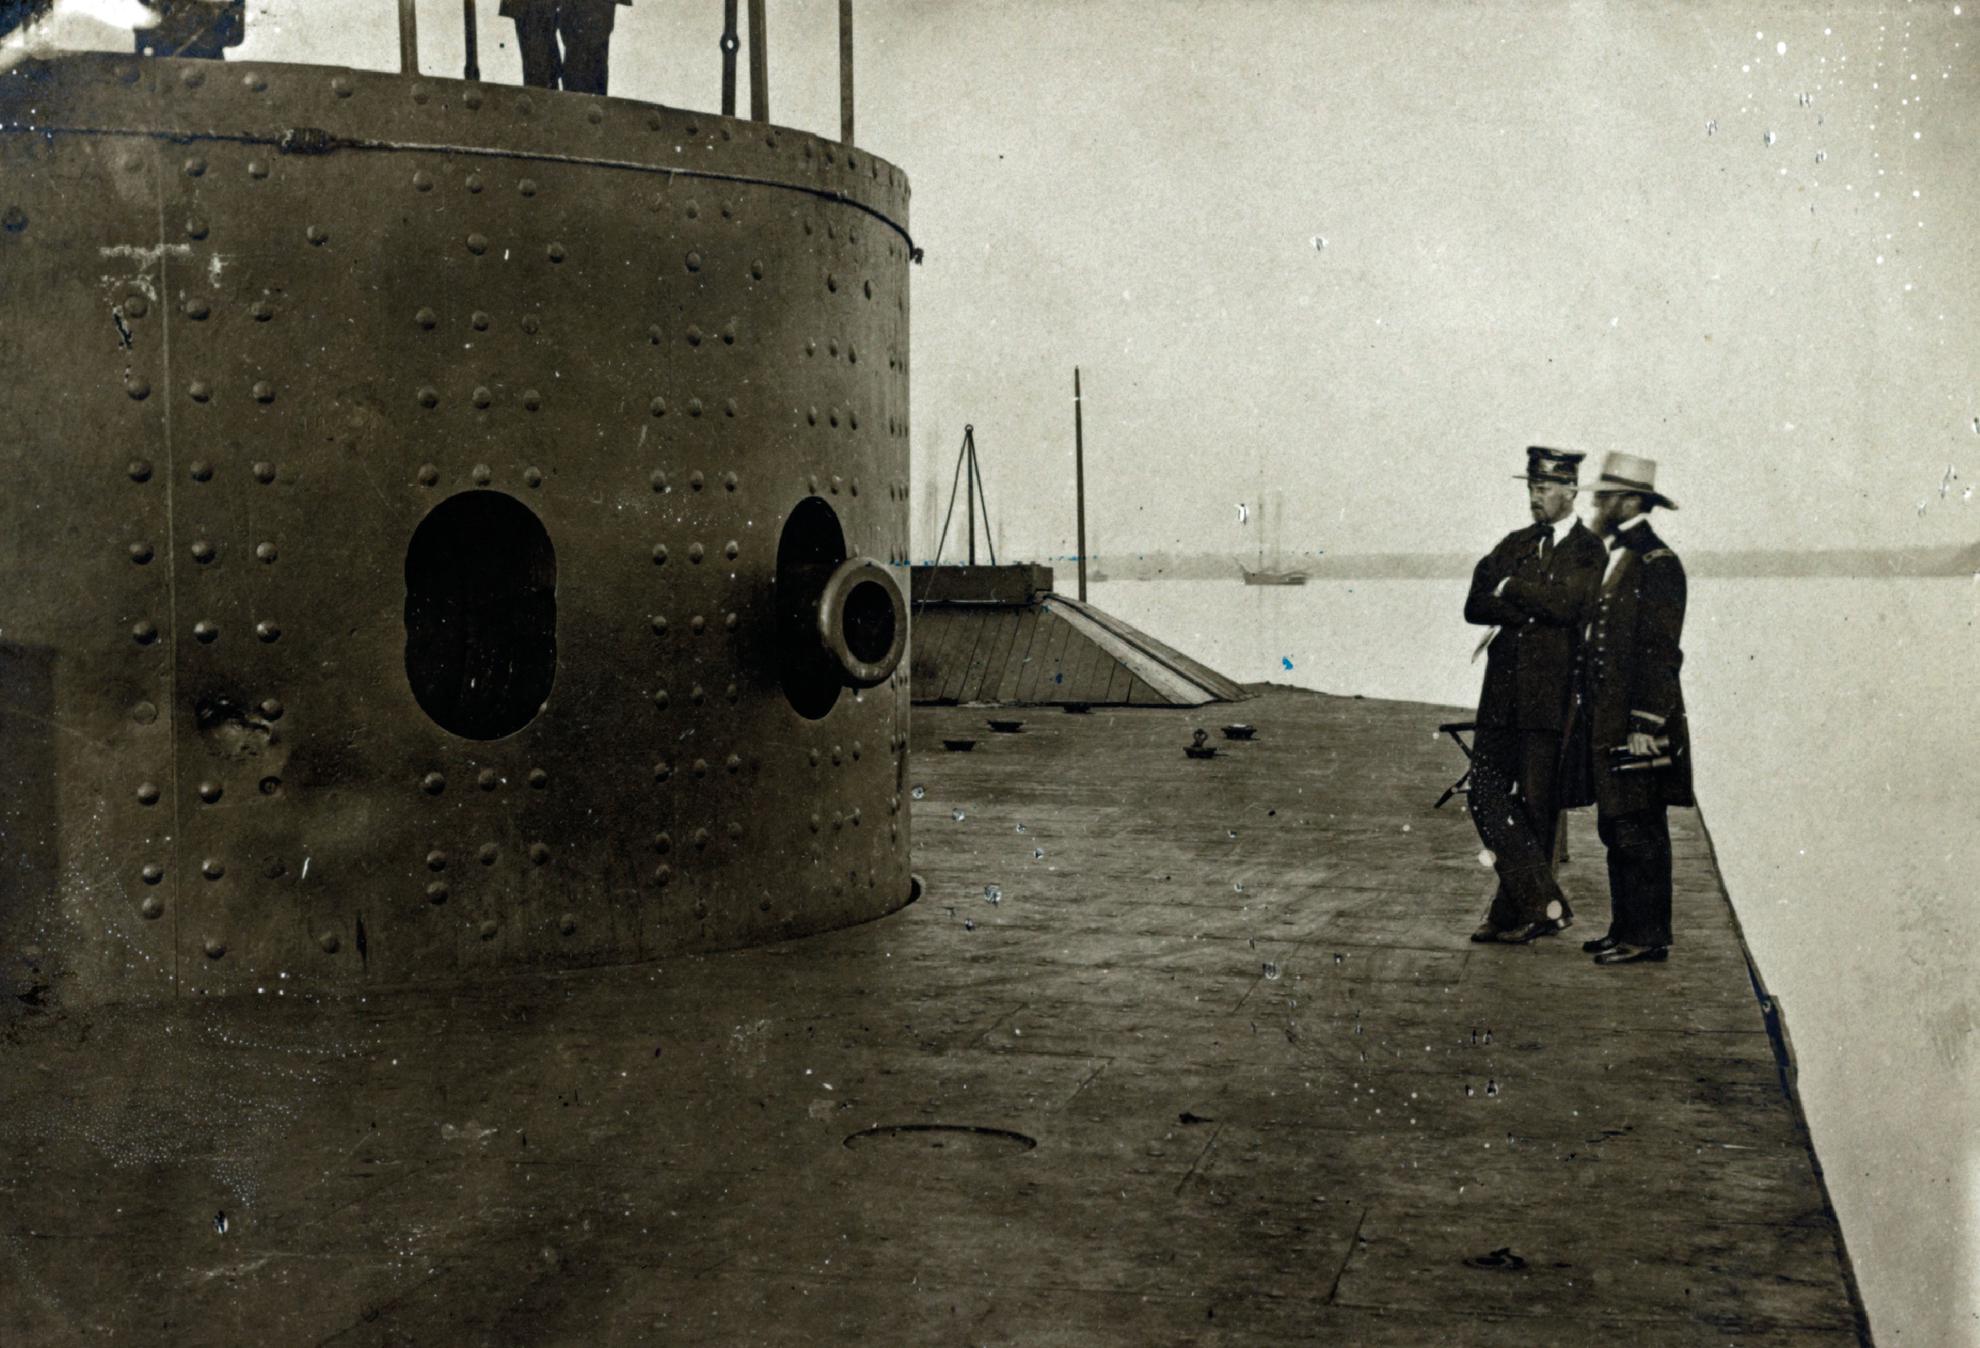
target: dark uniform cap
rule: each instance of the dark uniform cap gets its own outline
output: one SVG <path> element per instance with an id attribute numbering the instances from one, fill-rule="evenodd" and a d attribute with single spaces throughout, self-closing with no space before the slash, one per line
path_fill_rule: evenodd
<path id="1" fill-rule="evenodd" d="M 1530 482 L 1542 482 L 1574 486 L 1578 485 L 1578 465 L 1585 457 L 1584 453 L 1530 445 L 1527 449 L 1528 467 L 1523 479 Z"/>

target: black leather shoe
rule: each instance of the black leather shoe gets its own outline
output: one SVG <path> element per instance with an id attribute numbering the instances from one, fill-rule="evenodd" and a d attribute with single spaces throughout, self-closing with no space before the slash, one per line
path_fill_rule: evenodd
<path id="1" fill-rule="evenodd" d="M 1592 954 L 1600 954 L 1616 948 L 1619 943 L 1613 936 L 1605 935 L 1599 938 L 1583 942 L 1582 948 L 1584 952 Z"/>
<path id="2" fill-rule="evenodd" d="M 1618 943 L 1611 948 L 1594 956 L 1594 963 L 1605 966 L 1639 962 L 1662 962 L 1668 959 L 1668 947 L 1658 946 L 1647 947 Z"/>
<path id="3" fill-rule="evenodd" d="M 1538 937 L 1553 934 L 1555 927 L 1552 921 L 1544 919 L 1497 932 L 1495 939 L 1498 943 L 1519 944 L 1529 943 Z"/>
<path id="4" fill-rule="evenodd" d="M 1482 924 L 1472 932 L 1469 938 L 1472 942 L 1481 943 L 1488 943 L 1496 940 L 1500 930 L 1488 921 Z"/>

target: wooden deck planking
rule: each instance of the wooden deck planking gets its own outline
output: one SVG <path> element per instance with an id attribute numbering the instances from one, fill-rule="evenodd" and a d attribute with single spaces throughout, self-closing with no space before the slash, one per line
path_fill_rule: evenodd
<path id="1" fill-rule="evenodd" d="M 153 1342 L 189 1333 L 211 1342 L 1358 1343 L 1859 1344 L 1838 1232 L 1752 993 L 1736 928 L 1695 814 L 1676 811 L 1678 943 L 1670 965 L 1600 971 L 1568 939 L 1505 950 L 1466 943 L 1489 884 L 1464 814 L 1429 809 L 1458 757 L 1430 734 L 1445 710 L 1273 691 L 1245 707 L 1261 738 L 1198 764 L 1180 752 L 1204 711 L 1033 712 L 1022 735 L 986 737 L 968 756 L 918 750 L 908 766 L 922 901 L 881 922 L 758 950 L 433 992 L 380 990 L 321 1004 L 269 997 L 14 1018 L 0 1048 L 1 1325 L 12 1342 Z M 876 1122 L 1011 1128 L 1038 1141 L 1024 1154 L 845 1141 Z M 1588 935 L 1604 918 L 1599 847 L 1577 813 L 1566 877 Z M 915 744 L 981 729 L 980 709 L 917 707 Z M 1464 1262 L 1505 1247 L 1526 1261 L 1517 1273 Z"/>
<path id="2" fill-rule="evenodd" d="M 1020 680 L 1029 660 L 1032 645 L 1039 627 L 1039 612 L 1034 606 L 1022 610 L 1009 654 L 994 692 L 994 699 L 1000 702 L 1016 701 Z"/>
<path id="3" fill-rule="evenodd" d="M 986 612 L 983 617 L 986 630 L 965 677 L 962 701 L 983 701 L 986 696 L 985 684 L 1001 676 L 1003 662 L 1007 660 L 1020 615 L 1020 609 L 1012 607 Z"/>

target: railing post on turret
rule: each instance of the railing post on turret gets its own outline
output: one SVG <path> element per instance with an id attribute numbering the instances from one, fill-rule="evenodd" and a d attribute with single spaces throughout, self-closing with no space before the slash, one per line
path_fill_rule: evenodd
<path id="1" fill-rule="evenodd" d="M 481 78 L 478 63 L 478 41 L 476 0 L 463 0 L 465 44 L 464 78 L 469 81 L 477 81 Z"/>
<path id="2" fill-rule="evenodd" d="M 722 77 L 722 115 L 729 118 L 735 116 L 736 98 L 736 55 L 740 44 L 737 29 L 738 0 L 724 0 L 725 29 L 719 42 L 723 56 Z"/>
<path id="3" fill-rule="evenodd" d="M 766 7 L 765 0 L 749 0 L 750 43 L 751 117 L 754 121 L 765 122 L 769 120 L 768 64 Z"/>
<path id="4" fill-rule="evenodd" d="M 849 145 L 854 142 L 854 72 L 852 0 L 839 0 L 840 105 L 841 115 L 841 141 Z"/>
<path id="5" fill-rule="evenodd" d="M 418 75 L 418 51 L 415 0 L 399 0 L 398 9 L 401 74 Z"/>

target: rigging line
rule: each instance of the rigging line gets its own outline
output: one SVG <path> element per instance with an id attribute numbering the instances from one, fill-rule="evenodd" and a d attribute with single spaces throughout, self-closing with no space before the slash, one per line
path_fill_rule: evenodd
<path id="1" fill-rule="evenodd" d="M 986 545 L 989 551 L 991 565 L 995 567 L 997 563 L 987 503 L 987 493 L 980 472 L 980 459 L 976 453 L 972 437 L 970 445 L 970 469 L 976 488 L 977 499 L 980 505 L 984 528 Z"/>
<path id="2" fill-rule="evenodd" d="M 971 443 L 971 433 L 973 428 L 965 426 L 964 449 L 960 451 L 952 478 L 952 491 L 938 540 L 937 547 L 931 559 L 931 565 L 939 566 L 953 514 L 953 509 L 959 486 L 964 454 Z M 925 607 L 927 601 L 925 597 L 920 603 Z"/>

